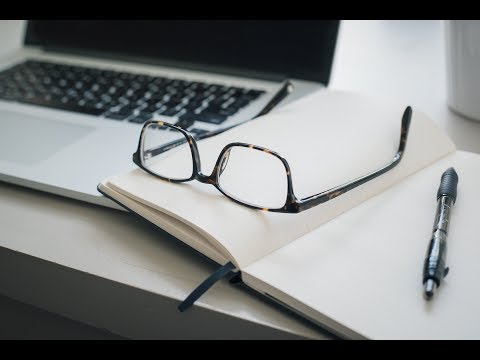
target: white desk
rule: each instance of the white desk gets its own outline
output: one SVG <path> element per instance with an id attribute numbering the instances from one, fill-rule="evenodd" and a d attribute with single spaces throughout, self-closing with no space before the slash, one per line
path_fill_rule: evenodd
<path id="1" fill-rule="evenodd" d="M 125 337 L 140 338 L 329 338 L 330 336 L 296 317 L 280 310 L 242 289 L 220 282 L 199 300 L 194 308 L 180 314 L 176 309 L 179 300 L 183 298 L 215 268 L 188 249 L 181 246 L 167 235 L 159 232 L 128 214 L 9 185 L 0 184 L 0 293 L 20 301 Z M 480 124 L 465 120 L 451 113 L 445 105 L 446 89 L 443 32 L 443 24 L 439 22 L 386 21 L 376 22 L 346 21 L 341 25 L 331 84 L 332 88 L 353 90 L 402 99 L 423 110 L 445 128 L 460 149 L 480 152 Z M 6 50 L 6 45 L 17 46 L 21 43 L 6 34 L 20 30 L 21 24 L 17 22 L 0 22 L 1 51 Z"/>
<path id="2" fill-rule="evenodd" d="M 480 153 L 480 123 L 466 119 L 451 112 L 446 105 L 447 94 L 444 33 L 444 23 L 440 21 L 346 21 L 342 23 L 330 87 L 337 89 L 345 89 L 399 99 L 423 111 L 444 128 L 460 150 L 465 150 Z"/>

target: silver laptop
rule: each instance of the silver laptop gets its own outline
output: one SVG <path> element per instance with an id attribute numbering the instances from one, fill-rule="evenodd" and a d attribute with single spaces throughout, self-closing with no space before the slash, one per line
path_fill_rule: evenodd
<path id="1" fill-rule="evenodd" d="M 327 86 L 329 80 L 339 21 L 182 21 L 161 20 L 157 21 L 88 21 L 82 20 L 56 21 L 34 20 L 26 24 L 23 48 L 0 58 L 0 180 L 101 205 L 120 208 L 96 191 L 97 184 L 106 177 L 135 167 L 131 159 L 136 147 L 142 124 L 153 117 L 161 118 L 197 134 L 213 131 L 239 124 L 252 118 L 273 98 L 286 78 L 295 86 L 285 103 Z"/>

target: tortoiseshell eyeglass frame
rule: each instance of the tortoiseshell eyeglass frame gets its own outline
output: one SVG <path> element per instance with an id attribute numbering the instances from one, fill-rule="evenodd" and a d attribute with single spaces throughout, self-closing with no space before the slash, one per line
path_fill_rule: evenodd
<path id="1" fill-rule="evenodd" d="M 286 159 L 277 153 L 268 149 L 258 146 L 246 143 L 238 142 L 231 143 L 225 146 L 219 155 L 213 170 L 211 174 L 207 176 L 201 172 L 201 166 L 200 157 L 197 145 L 193 135 L 180 127 L 161 121 L 151 120 L 146 122 L 142 129 L 137 150 L 133 155 L 133 162 L 145 171 L 157 177 L 170 182 L 185 182 L 193 180 L 197 180 L 201 182 L 214 185 L 220 192 L 233 201 L 239 204 L 255 209 L 272 212 L 291 213 L 298 213 L 333 199 L 385 173 L 398 165 L 401 160 L 405 150 L 412 116 L 412 110 L 409 105 L 405 110 L 402 117 L 400 140 L 398 149 L 392 161 L 379 169 L 356 179 L 322 192 L 305 198 L 299 199 L 295 196 L 293 189 L 290 167 Z M 219 184 L 219 177 L 222 171 L 222 163 L 228 154 L 229 149 L 236 146 L 248 148 L 264 152 L 279 159 L 283 164 L 285 168 L 287 179 L 287 194 L 285 204 L 280 208 L 271 208 L 261 207 L 236 199 L 223 190 Z M 193 163 L 193 168 L 192 175 L 187 179 L 172 179 L 164 177 L 151 171 L 143 165 L 141 158 L 143 139 L 145 131 L 150 124 L 154 124 L 170 128 L 175 129 L 183 134 L 190 147 Z M 173 147 L 185 143 L 183 140 L 179 143 L 177 142 Z"/>

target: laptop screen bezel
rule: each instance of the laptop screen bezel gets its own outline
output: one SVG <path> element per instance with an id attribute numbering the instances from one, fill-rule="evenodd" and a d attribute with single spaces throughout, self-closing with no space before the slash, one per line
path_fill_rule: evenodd
<path id="1" fill-rule="evenodd" d="M 24 41 L 24 45 L 40 47 L 47 51 L 95 57 L 107 59 L 134 62 L 152 65 L 156 65 L 187 69 L 197 71 L 203 71 L 227 75 L 241 76 L 266 80 L 280 81 L 287 78 L 294 79 L 298 79 L 320 83 L 325 86 L 329 84 L 337 40 L 340 20 L 332 20 L 323 25 L 329 33 L 328 35 L 328 43 L 322 45 L 324 52 L 323 56 L 325 60 L 324 68 L 317 72 L 313 72 L 305 77 L 305 73 L 300 74 L 294 71 L 286 72 L 275 72 L 263 70 L 256 70 L 220 65 L 214 65 L 190 61 L 186 61 L 174 60 L 160 57 L 144 56 L 116 52 L 95 50 L 55 44 L 44 38 L 40 38 L 35 31 L 35 23 L 43 20 L 28 20 Z"/>

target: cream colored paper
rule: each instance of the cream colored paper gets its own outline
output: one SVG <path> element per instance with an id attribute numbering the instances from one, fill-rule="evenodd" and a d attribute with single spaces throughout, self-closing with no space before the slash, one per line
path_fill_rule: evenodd
<path id="1" fill-rule="evenodd" d="M 478 205 L 480 201 L 480 155 L 458 151 L 320 227 L 242 270 L 243 279 L 248 285 L 266 292 L 318 322 L 335 330 L 344 336 L 356 338 L 390 339 L 480 339 L 480 331 L 480 242 L 476 230 L 478 223 Z M 459 175 L 458 194 L 452 213 L 448 241 L 447 264 L 451 270 L 430 302 L 423 300 L 422 271 L 424 258 L 431 235 L 436 207 L 436 194 L 442 173 L 450 166 L 454 167 Z"/>
<path id="2" fill-rule="evenodd" d="M 210 242 L 200 229 L 198 231 L 192 227 L 187 226 L 181 221 L 164 213 L 160 213 L 156 210 L 140 202 L 127 197 L 103 184 L 99 184 L 99 189 L 106 194 L 115 198 L 116 200 L 125 205 L 132 211 L 158 226 L 178 239 L 179 239 L 201 253 L 218 263 L 224 264 L 228 262 L 230 254 L 223 253 Z"/>

